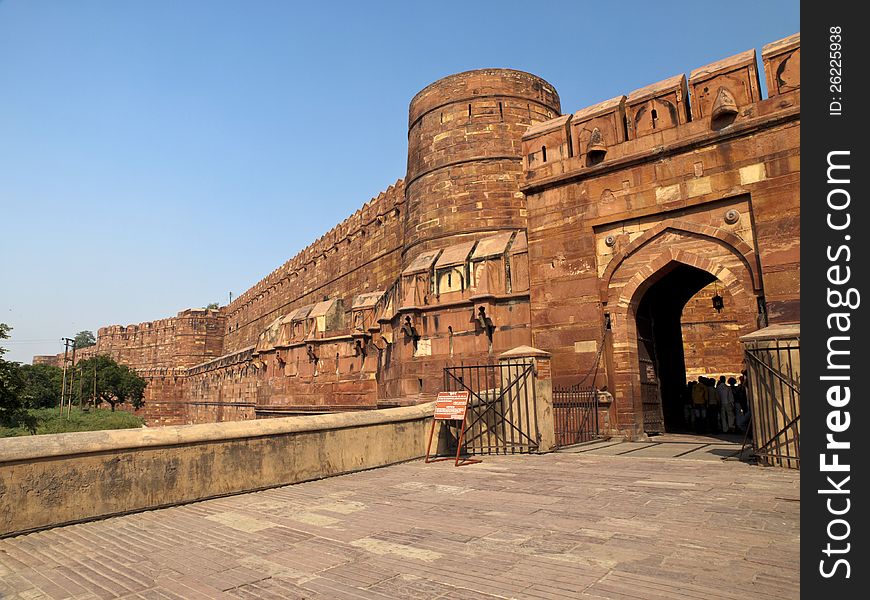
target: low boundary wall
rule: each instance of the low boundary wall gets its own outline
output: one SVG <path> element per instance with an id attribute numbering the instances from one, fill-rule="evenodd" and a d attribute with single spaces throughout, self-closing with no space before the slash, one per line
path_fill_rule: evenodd
<path id="1" fill-rule="evenodd" d="M 252 421 L 62 434 L 0 439 L 0 538 L 50 527 L 290 484 L 392 464 L 423 456 L 434 403 L 414 406 L 361 412 L 279 418 Z"/>

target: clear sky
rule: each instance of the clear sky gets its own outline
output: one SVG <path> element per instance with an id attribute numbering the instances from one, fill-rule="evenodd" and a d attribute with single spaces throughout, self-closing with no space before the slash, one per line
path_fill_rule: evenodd
<path id="1" fill-rule="evenodd" d="M 59 338 L 113 323 L 126 324 L 156 319 L 238 295 L 405 174 L 408 102 L 420 88 L 445 75 L 477 67 L 509 67 L 537 74 L 556 86 L 566 113 L 748 49 L 761 46 L 800 30 L 797 1 L 663 2 L 473 2 L 302 2 L 254 0 L 0 0 L 0 319 L 14 328 L 7 359 L 29 362 L 32 356 L 63 351 Z"/>

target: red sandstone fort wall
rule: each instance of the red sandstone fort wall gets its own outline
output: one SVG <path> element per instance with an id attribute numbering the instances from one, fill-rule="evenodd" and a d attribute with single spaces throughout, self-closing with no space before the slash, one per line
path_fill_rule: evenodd
<path id="1" fill-rule="evenodd" d="M 148 383 L 145 392 L 145 404 L 143 409 L 136 411 L 129 405 L 120 407 L 144 417 L 149 424 L 170 425 L 188 422 L 181 386 L 186 368 L 223 354 L 223 339 L 226 321 L 222 311 L 206 309 L 189 309 L 180 312 L 174 317 L 124 326 L 112 325 L 98 329 L 96 345 L 76 350 L 75 363 L 99 354 L 109 355 L 118 362 L 134 368 Z M 55 358 L 57 366 L 62 366 L 63 353 Z"/>
<path id="2" fill-rule="evenodd" d="M 404 182 L 401 179 L 348 218 L 236 299 L 223 310 L 228 318 L 224 352 L 231 353 L 255 344 L 258 337 L 271 321 L 295 308 L 335 297 L 350 298 L 356 295 L 386 289 L 396 278 L 400 269 L 404 227 Z"/>
<path id="3" fill-rule="evenodd" d="M 410 102 L 408 175 L 219 311 L 185 311 L 176 317 L 133 326 L 101 328 L 95 352 L 108 352 L 149 378 L 146 409 L 153 423 L 220 421 L 411 403 L 429 399 L 440 388 L 443 366 L 493 361 L 498 353 L 526 343 L 552 352 L 555 383 L 576 383 L 602 358 L 595 383 L 609 386 L 615 396 L 608 422 L 628 432 L 637 416 L 637 338 L 626 326 L 643 291 L 670 262 L 680 261 L 718 278 L 725 309 L 713 314 L 709 286 L 697 292 L 683 310 L 681 327 L 687 361 L 714 371 L 737 372 L 741 358 L 736 336 L 763 323 L 797 322 L 799 311 L 799 36 L 768 45 L 763 54 L 771 98 L 761 99 L 754 52 L 745 53 L 644 88 L 569 115 L 561 115 L 557 92 L 539 77 L 512 70 L 486 69 L 451 75 L 425 88 Z"/>

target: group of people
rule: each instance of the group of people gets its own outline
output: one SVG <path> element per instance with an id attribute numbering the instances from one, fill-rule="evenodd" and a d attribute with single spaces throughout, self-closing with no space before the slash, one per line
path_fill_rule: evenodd
<path id="1" fill-rule="evenodd" d="M 688 382 L 686 390 L 685 415 L 686 424 L 690 424 L 696 433 L 744 433 L 750 422 L 749 405 L 743 376 L 738 380 L 733 377 L 726 378 L 723 374 L 718 380 L 700 375 L 697 381 Z"/>

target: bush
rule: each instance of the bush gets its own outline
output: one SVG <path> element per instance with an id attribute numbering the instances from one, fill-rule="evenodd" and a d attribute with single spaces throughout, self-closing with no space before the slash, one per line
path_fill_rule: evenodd
<path id="1" fill-rule="evenodd" d="M 144 423 L 144 419 L 124 411 L 114 411 L 103 409 L 84 411 L 73 407 L 68 420 L 65 409 L 62 416 L 58 407 L 51 408 L 33 409 L 27 411 L 34 424 L 34 428 L 32 432 L 26 427 L 0 427 L 0 437 L 24 436 L 32 433 L 39 434 L 47 434 L 73 432 L 136 428 L 141 427 Z"/>

